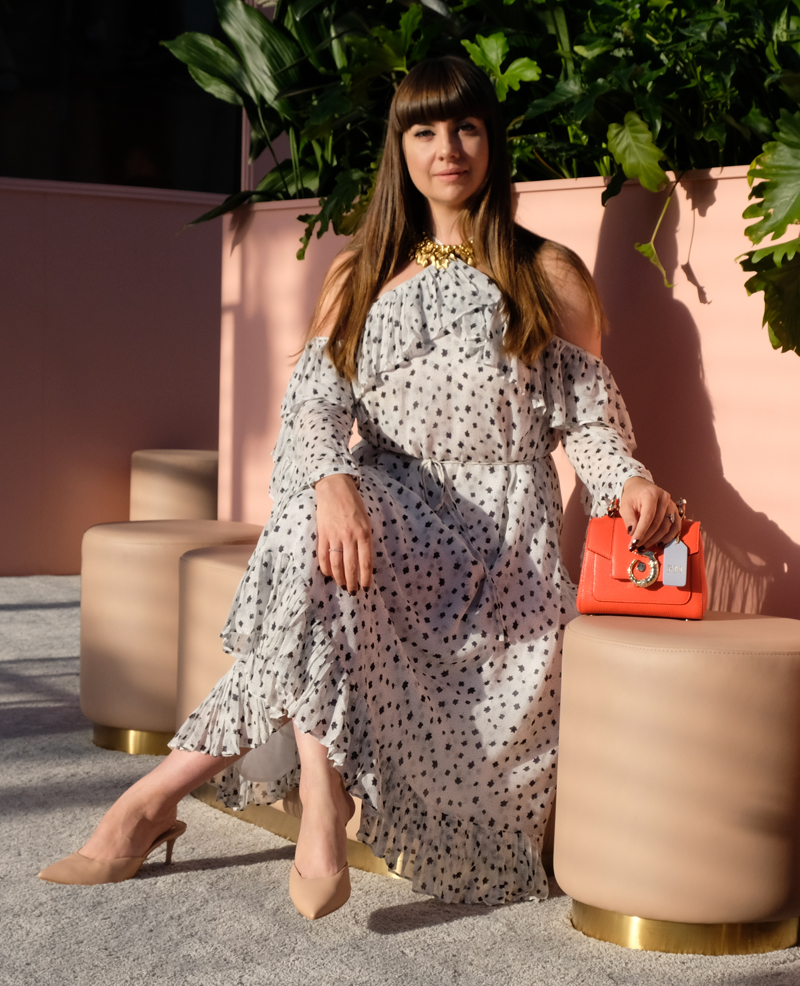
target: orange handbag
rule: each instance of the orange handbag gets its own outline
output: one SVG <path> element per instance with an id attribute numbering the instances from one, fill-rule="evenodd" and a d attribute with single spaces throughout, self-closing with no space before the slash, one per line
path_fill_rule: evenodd
<path id="1" fill-rule="evenodd" d="M 589 520 L 584 557 L 578 588 L 577 607 L 581 614 L 610 614 L 663 617 L 682 619 L 702 619 L 707 608 L 708 594 L 700 522 L 685 519 L 683 510 L 681 536 L 670 545 L 654 550 L 629 551 L 630 538 L 623 520 L 618 515 L 616 500 L 606 516 Z M 681 548 L 676 555 L 674 547 L 679 541 L 687 550 Z M 664 555 L 666 550 L 668 554 L 666 571 Z"/>

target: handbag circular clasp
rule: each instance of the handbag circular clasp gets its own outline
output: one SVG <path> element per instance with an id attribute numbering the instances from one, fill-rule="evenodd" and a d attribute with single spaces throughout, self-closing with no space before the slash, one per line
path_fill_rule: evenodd
<path id="1" fill-rule="evenodd" d="M 640 550 L 636 554 L 642 557 L 636 557 L 631 563 L 628 569 L 629 580 L 636 586 L 642 588 L 648 587 L 654 583 L 658 577 L 659 573 L 659 564 L 653 552 L 645 550 Z M 646 573 L 644 576 L 635 573 Z M 647 559 L 646 563 L 643 559 Z"/>

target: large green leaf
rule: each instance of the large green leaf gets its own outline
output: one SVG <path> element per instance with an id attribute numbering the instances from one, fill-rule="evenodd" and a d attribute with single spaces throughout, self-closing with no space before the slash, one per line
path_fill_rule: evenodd
<path id="1" fill-rule="evenodd" d="M 292 6 L 294 14 L 297 19 L 302 19 L 307 14 L 326 1 L 324 0 L 297 0 Z"/>
<path id="2" fill-rule="evenodd" d="M 663 151 L 657 147 L 647 124 L 635 112 L 631 111 L 625 114 L 623 125 L 613 123 L 609 125 L 607 139 L 608 147 L 617 163 L 622 167 L 627 177 L 638 179 L 643 187 L 655 193 L 667 185 L 668 178 L 659 163 L 665 156 Z"/>
<path id="3" fill-rule="evenodd" d="M 368 51 L 370 46 L 374 44 L 372 38 L 378 39 L 381 45 L 374 48 L 373 53 L 365 55 L 367 61 L 373 63 L 373 67 L 380 65 L 383 72 L 408 72 L 407 58 L 414 44 L 413 37 L 418 30 L 423 17 L 423 10 L 420 4 L 415 4 L 401 16 L 399 31 L 393 31 L 382 25 L 376 26 L 364 42 L 364 51 Z"/>
<path id="4" fill-rule="evenodd" d="M 191 221 L 188 225 L 191 226 L 214 219 L 233 210 L 249 201 L 255 193 L 252 191 L 248 190 L 235 193 L 227 197 L 222 203 L 211 210 Z"/>
<path id="5" fill-rule="evenodd" d="M 237 100 L 231 96 L 242 93 L 252 95 L 252 90 L 243 67 L 228 48 L 221 42 L 209 36 L 193 32 L 186 32 L 174 40 L 161 42 L 173 55 L 188 66 L 193 78 L 205 89 L 214 95 L 229 102 L 241 102 L 241 97 Z"/>
<path id="6" fill-rule="evenodd" d="M 531 119 L 551 111 L 565 104 L 577 100 L 583 93 L 583 86 L 581 81 L 577 76 L 572 78 L 558 82 L 548 95 L 533 101 L 527 109 L 525 115 L 526 119 Z"/>
<path id="7" fill-rule="evenodd" d="M 259 183 L 255 191 L 259 194 L 259 201 L 288 196 L 296 197 L 302 194 L 318 195 L 319 185 L 319 169 L 306 162 L 300 162 L 297 168 L 294 168 L 291 159 L 286 159 L 270 171 Z"/>
<path id="8" fill-rule="evenodd" d="M 787 242 L 752 251 L 740 258 L 740 264 L 745 271 L 755 272 L 745 285 L 749 295 L 759 291 L 764 291 L 764 309 L 763 324 L 767 325 L 771 344 L 782 352 L 793 351 L 800 355 L 800 238 Z"/>
<path id="9" fill-rule="evenodd" d="M 747 114 L 742 117 L 741 123 L 755 133 L 762 139 L 769 137 L 774 129 L 774 122 L 765 116 L 754 103 Z"/>
<path id="10" fill-rule="evenodd" d="M 784 234 L 789 224 L 800 222 L 800 111 L 792 114 L 782 109 L 777 132 L 773 135 L 776 139 L 765 144 L 762 154 L 755 160 L 748 173 L 749 180 L 757 182 L 749 197 L 762 199 L 747 207 L 743 215 L 744 219 L 758 218 L 758 222 L 746 227 L 745 231 L 753 243 L 759 243 L 770 233 L 775 240 Z"/>
<path id="11" fill-rule="evenodd" d="M 296 83 L 299 77 L 297 63 L 303 56 L 303 52 L 293 38 L 268 20 L 262 13 L 239 0 L 215 0 L 215 5 L 221 26 L 236 48 L 256 92 L 284 116 L 290 118 L 294 116 L 293 108 L 288 100 L 279 98 L 280 91 Z"/>
<path id="12" fill-rule="evenodd" d="M 514 60 L 502 74 L 497 81 L 497 87 L 498 97 L 501 101 L 505 100 L 508 89 L 519 90 L 521 81 L 537 81 L 541 76 L 541 70 L 537 63 L 528 57 L 521 57 Z"/>
<path id="13" fill-rule="evenodd" d="M 423 9 L 421 4 L 415 3 L 400 17 L 400 39 L 402 46 L 403 53 L 408 55 L 413 43 L 413 36 L 419 28 L 423 18 Z"/>
<path id="14" fill-rule="evenodd" d="M 241 106 L 244 102 L 242 98 L 237 91 L 219 79 L 189 64 L 188 71 L 192 78 L 205 90 L 215 97 L 232 104 Z"/>
<path id="15" fill-rule="evenodd" d="M 494 78 L 502 74 L 501 64 L 510 49 L 504 33 L 496 33 L 488 37 L 476 35 L 476 43 L 465 40 L 461 42 L 469 53 L 472 60 L 475 64 L 484 69 Z"/>
<path id="16" fill-rule="evenodd" d="M 509 89 L 518 90 L 522 81 L 534 81 L 540 79 L 541 71 L 536 62 L 526 57 L 516 58 L 504 72 L 501 64 L 510 49 L 504 33 L 496 33 L 488 37 L 476 35 L 476 44 L 465 39 L 461 42 L 470 55 L 473 62 L 487 72 L 494 82 L 498 100 L 502 102 L 506 99 Z"/>

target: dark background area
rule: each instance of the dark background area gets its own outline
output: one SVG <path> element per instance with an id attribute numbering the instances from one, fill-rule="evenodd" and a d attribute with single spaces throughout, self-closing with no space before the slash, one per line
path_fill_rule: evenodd
<path id="1" fill-rule="evenodd" d="M 0 175 L 10 177 L 153 187 L 229 194 L 239 189 L 241 109 L 218 100 L 199 89 L 184 67 L 158 41 L 172 39 L 184 31 L 198 31 L 222 38 L 211 0 L 0 0 Z"/>

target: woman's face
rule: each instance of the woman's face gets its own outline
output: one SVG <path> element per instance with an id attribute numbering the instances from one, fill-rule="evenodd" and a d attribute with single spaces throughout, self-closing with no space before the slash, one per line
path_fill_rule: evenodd
<path id="1" fill-rule="evenodd" d="M 405 158 L 411 180 L 420 193 L 426 198 L 434 211 L 459 212 L 484 182 L 489 162 L 489 144 L 485 122 L 476 116 L 442 121 L 434 121 L 415 125 L 404 132 L 402 141 Z"/>

